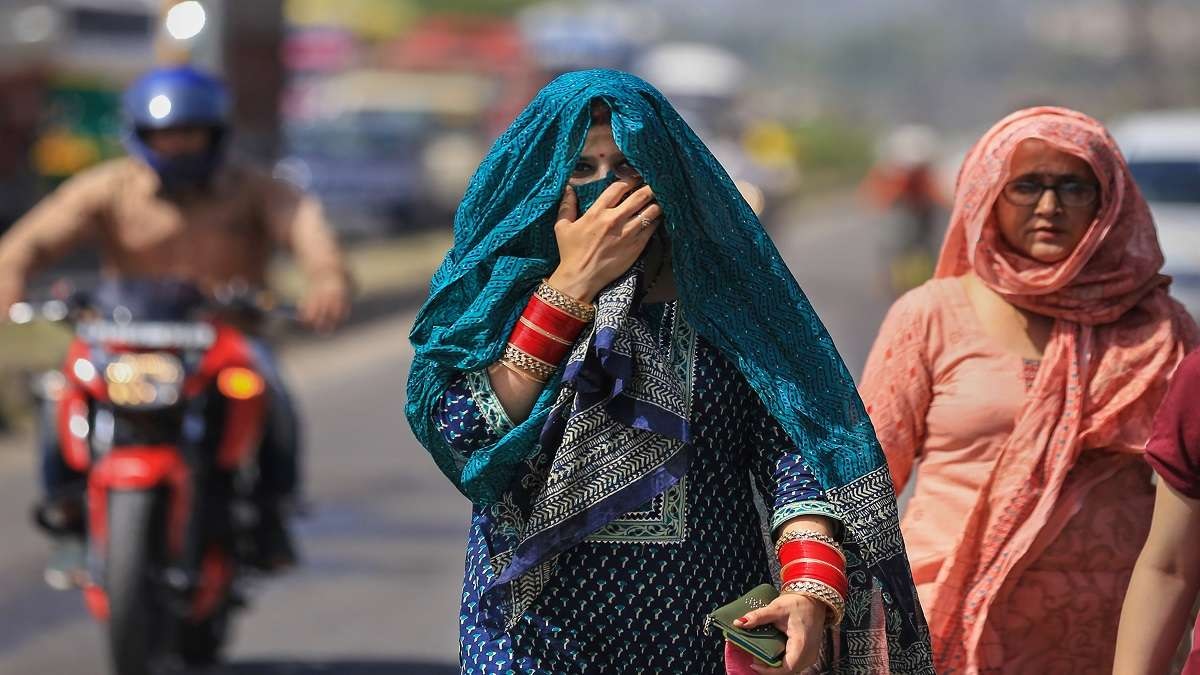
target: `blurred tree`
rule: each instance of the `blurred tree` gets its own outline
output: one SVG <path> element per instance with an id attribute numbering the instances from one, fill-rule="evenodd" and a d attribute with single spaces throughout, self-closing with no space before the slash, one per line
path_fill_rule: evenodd
<path id="1" fill-rule="evenodd" d="M 861 179 L 869 167 L 873 156 L 873 137 L 870 130 L 842 119 L 830 117 L 820 117 L 798 124 L 792 128 L 793 137 L 803 178 L 803 190 L 810 191 L 851 184 Z"/>

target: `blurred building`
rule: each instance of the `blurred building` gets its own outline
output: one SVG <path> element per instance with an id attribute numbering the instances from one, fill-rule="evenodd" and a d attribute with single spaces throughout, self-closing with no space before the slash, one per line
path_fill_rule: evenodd
<path id="1" fill-rule="evenodd" d="M 65 177 L 120 150 L 116 140 L 119 127 L 117 91 L 121 83 L 152 59 L 152 40 L 155 12 L 138 0 L 36 2 L 32 0 L 8 0 L 0 10 L 0 116 L 0 228 L 4 228 L 33 203 L 40 193 Z"/>
<path id="2" fill-rule="evenodd" d="M 545 79 L 516 23 L 502 15 L 429 12 L 412 2 L 353 0 L 332 11 L 329 4 L 312 0 L 290 0 L 284 5 L 286 33 L 282 63 L 287 79 L 282 105 L 283 154 L 275 173 L 320 196 L 340 232 L 353 236 L 374 235 L 427 227 L 448 227 L 470 176 L 494 136 L 507 124 Z"/>

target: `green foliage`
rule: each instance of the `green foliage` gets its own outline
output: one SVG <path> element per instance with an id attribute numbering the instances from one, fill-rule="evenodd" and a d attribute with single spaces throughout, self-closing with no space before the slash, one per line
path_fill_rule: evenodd
<path id="1" fill-rule="evenodd" d="M 799 152 L 799 164 L 804 177 L 804 189 L 808 189 L 844 185 L 856 182 L 867 172 L 873 157 L 873 138 L 867 130 L 832 118 L 822 117 L 799 124 L 792 129 Z"/>

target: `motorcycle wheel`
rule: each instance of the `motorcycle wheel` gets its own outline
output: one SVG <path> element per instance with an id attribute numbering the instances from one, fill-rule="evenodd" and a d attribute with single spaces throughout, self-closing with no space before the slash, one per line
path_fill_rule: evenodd
<path id="1" fill-rule="evenodd" d="M 154 569 L 158 537 L 154 529 L 157 501 L 155 493 L 118 491 L 109 495 L 109 537 L 107 549 L 106 582 L 110 613 L 109 624 L 109 644 L 114 674 L 119 675 L 149 675 L 163 648 L 163 630 L 168 620 L 156 596 L 156 588 L 151 575 Z"/>

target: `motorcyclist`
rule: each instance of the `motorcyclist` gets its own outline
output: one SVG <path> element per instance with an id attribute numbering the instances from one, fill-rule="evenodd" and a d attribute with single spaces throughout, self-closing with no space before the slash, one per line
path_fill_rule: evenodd
<path id="1" fill-rule="evenodd" d="M 899 231 L 891 233 L 893 241 L 889 273 L 889 286 L 898 295 L 920 284 L 932 275 L 939 241 L 939 223 L 948 204 L 937 179 L 934 163 L 938 149 L 937 136 L 932 129 L 918 125 L 904 125 L 890 132 L 881 144 L 876 162 L 860 186 L 860 192 L 866 201 L 891 215 Z"/>
<path id="2" fill-rule="evenodd" d="M 297 259 L 308 284 L 300 305 L 301 318 L 320 332 L 332 330 L 348 315 L 351 283 L 339 246 L 316 200 L 258 170 L 228 158 L 231 99 L 221 81 L 188 65 L 152 70 L 136 81 L 124 95 L 127 156 L 100 164 L 69 179 L 15 224 L 0 241 L 0 309 L 23 299 L 29 277 L 76 246 L 93 245 L 100 255 L 102 279 L 184 281 L 206 290 L 236 285 L 265 288 L 269 261 L 278 244 L 288 247 Z M 272 405 L 259 457 L 259 477 L 254 494 L 261 515 L 256 533 L 257 564 L 266 570 L 294 565 L 296 552 L 286 525 L 286 514 L 297 493 L 299 448 L 296 416 L 272 353 L 259 336 L 252 336 L 259 365 L 270 388 Z M 55 534 L 56 550 L 47 571 L 47 581 L 62 588 L 81 561 L 80 476 L 64 465 L 50 415 L 41 415 L 44 499 L 34 508 L 39 521 Z"/>

